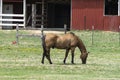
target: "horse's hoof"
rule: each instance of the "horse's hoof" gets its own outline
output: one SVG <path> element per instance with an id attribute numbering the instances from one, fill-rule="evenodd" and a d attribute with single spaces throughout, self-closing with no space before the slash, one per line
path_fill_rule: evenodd
<path id="1" fill-rule="evenodd" d="M 76 63 L 71 63 L 74 64 Z"/>
<path id="2" fill-rule="evenodd" d="M 44 64 L 44 62 L 40 62 L 43 64 Z"/>
<path id="3" fill-rule="evenodd" d="M 66 64 L 65 60 L 64 59 L 63 63 Z"/>
<path id="4" fill-rule="evenodd" d="M 81 64 L 85 64 L 87 63 L 83 63 Z"/>
<path id="5" fill-rule="evenodd" d="M 63 62 L 63 64 L 66 64 L 66 62 Z"/>
<path id="6" fill-rule="evenodd" d="M 50 64 L 53 64 L 51 61 Z"/>
<path id="7" fill-rule="evenodd" d="M 76 64 L 72 61 L 71 62 L 72 64 Z"/>

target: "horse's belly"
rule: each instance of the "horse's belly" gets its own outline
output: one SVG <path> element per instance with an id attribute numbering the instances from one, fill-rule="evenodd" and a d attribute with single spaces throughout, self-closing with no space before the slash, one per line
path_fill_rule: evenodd
<path id="1" fill-rule="evenodd" d="M 61 49 L 66 49 L 70 47 L 70 45 L 66 44 L 59 44 L 55 46 L 56 48 Z"/>
<path id="2" fill-rule="evenodd" d="M 66 49 L 67 47 L 60 46 L 56 46 L 56 48 L 61 49 Z"/>
<path id="3" fill-rule="evenodd" d="M 67 49 L 67 47 L 64 47 L 58 46 L 54 48 L 61 49 Z"/>

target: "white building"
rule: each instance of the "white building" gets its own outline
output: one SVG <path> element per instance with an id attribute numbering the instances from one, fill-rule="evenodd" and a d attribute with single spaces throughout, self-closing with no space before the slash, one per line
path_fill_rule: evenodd
<path id="1" fill-rule="evenodd" d="M 69 27 L 70 29 L 70 11 L 71 5 L 70 7 L 71 1 L 69 0 L 0 0 L 0 27 L 2 28 L 11 29 L 15 28 L 18 23 L 20 25 L 18 26 L 25 28 L 27 27 L 40 28 L 41 25 L 44 25 L 47 29 L 47 27 L 52 28 L 62 28 L 64 24 L 67 24 Z"/>

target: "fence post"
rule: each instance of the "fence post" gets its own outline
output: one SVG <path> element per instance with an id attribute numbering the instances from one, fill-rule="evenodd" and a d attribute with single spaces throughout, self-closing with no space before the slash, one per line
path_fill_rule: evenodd
<path id="1" fill-rule="evenodd" d="M 92 26 L 92 46 L 94 43 L 94 26 Z"/>
<path id="2" fill-rule="evenodd" d="M 64 25 L 65 35 L 67 31 L 67 25 L 65 23 Z"/>
<path id="3" fill-rule="evenodd" d="M 41 25 L 41 33 L 43 37 L 44 33 L 43 35 L 43 29 L 44 29 L 43 25 Z"/>
<path id="4" fill-rule="evenodd" d="M 19 25 L 17 23 L 16 28 L 16 41 L 18 45 L 19 43 Z"/>
<path id="5" fill-rule="evenodd" d="M 119 35 L 119 47 L 120 45 L 120 25 L 119 27 L 119 31 L 118 29 Z"/>

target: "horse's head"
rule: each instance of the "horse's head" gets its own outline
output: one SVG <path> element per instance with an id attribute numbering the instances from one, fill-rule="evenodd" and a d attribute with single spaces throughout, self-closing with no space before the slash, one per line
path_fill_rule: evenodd
<path id="1" fill-rule="evenodd" d="M 87 59 L 89 52 L 84 52 L 80 55 L 81 61 L 82 59 L 82 64 L 86 64 Z"/>

